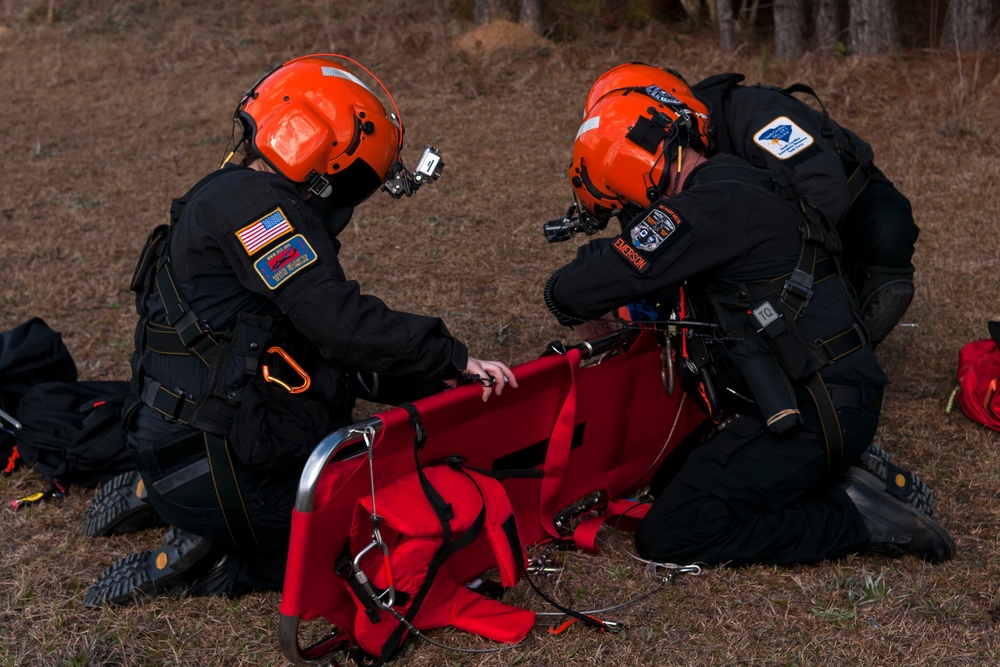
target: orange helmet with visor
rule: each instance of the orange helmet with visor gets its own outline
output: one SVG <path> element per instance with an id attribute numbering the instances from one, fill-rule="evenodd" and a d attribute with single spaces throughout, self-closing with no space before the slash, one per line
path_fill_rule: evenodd
<path id="1" fill-rule="evenodd" d="M 596 217 L 603 228 L 609 218 L 631 205 L 643 209 L 666 192 L 675 158 L 681 149 L 691 145 L 698 123 L 688 110 L 676 107 L 670 99 L 653 97 L 647 90 L 631 88 L 609 92 L 593 105 L 580 127 L 573 145 L 572 161 L 568 174 L 581 213 Z"/>
<path id="2" fill-rule="evenodd" d="M 389 178 L 396 167 L 402 146 L 403 129 L 394 100 L 379 80 L 361 65 L 347 57 L 331 54 L 313 54 L 290 60 L 265 75 L 248 91 L 238 106 L 234 118 L 243 125 L 243 140 L 249 143 L 251 151 L 258 155 L 277 172 L 292 181 L 307 186 L 311 193 L 345 206 L 353 206 L 367 198 Z M 389 113 L 371 88 L 346 67 L 349 62 L 367 74 L 382 87 L 393 108 Z"/>

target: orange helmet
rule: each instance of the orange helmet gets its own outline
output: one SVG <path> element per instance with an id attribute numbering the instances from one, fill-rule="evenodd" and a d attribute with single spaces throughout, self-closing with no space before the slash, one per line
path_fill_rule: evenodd
<path id="1" fill-rule="evenodd" d="M 679 108 L 683 107 L 691 112 L 697 132 L 696 140 L 703 146 L 707 145 L 709 110 L 706 104 L 696 97 L 684 78 L 674 70 L 640 62 L 630 62 L 616 66 L 600 76 L 592 86 L 585 103 L 585 115 L 589 112 L 598 101 L 610 92 L 634 88 L 648 89 L 647 93 Z"/>
<path id="2" fill-rule="evenodd" d="M 579 206 L 606 224 L 608 218 L 631 204 L 643 209 L 664 193 L 668 184 L 670 166 L 678 148 L 688 147 L 696 130 L 693 115 L 669 102 L 648 94 L 644 89 L 630 88 L 609 92 L 593 105 L 579 129 L 573 148 L 572 160 L 568 175 Z"/>
<path id="3" fill-rule="evenodd" d="M 290 60 L 265 75 L 248 91 L 238 106 L 234 118 L 243 124 L 243 140 L 277 172 L 294 182 L 307 185 L 312 194 L 349 206 L 360 203 L 381 186 L 392 172 L 400 154 L 403 130 L 394 100 L 378 79 L 362 66 L 349 58 L 332 54 L 313 54 Z M 343 61 L 354 64 L 381 85 L 393 107 L 393 112 L 389 113 L 369 86 L 345 67 Z"/>

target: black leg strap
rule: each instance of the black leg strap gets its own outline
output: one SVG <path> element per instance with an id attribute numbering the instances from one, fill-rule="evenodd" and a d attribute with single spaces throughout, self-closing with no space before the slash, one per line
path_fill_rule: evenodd
<path id="1" fill-rule="evenodd" d="M 232 540 L 238 548 L 250 551 L 261 551 L 255 534 L 236 479 L 235 467 L 226 438 L 215 434 L 203 433 L 205 448 L 208 459 L 210 472 L 220 508 Z"/>
<path id="2" fill-rule="evenodd" d="M 818 373 L 814 373 L 806 383 L 805 388 L 810 394 L 818 412 L 827 453 L 827 476 L 831 479 L 836 478 L 840 473 L 843 461 L 843 437 L 834 403 L 826 386 Z"/>

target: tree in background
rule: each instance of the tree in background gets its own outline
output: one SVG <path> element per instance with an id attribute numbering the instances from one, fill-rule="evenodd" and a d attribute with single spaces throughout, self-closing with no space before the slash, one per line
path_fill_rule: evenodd
<path id="1" fill-rule="evenodd" d="M 941 39 L 941 47 L 947 49 L 955 49 L 961 52 L 974 52 L 985 50 L 990 39 L 997 29 L 997 0 L 950 0 Z"/>
<path id="2" fill-rule="evenodd" d="M 498 19 L 511 20 L 515 14 L 513 0 L 473 0 L 473 20 L 478 25 L 482 25 Z M 518 22 L 522 25 L 529 28 L 538 35 L 542 33 L 543 0 L 516 0 L 517 9 L 516 13 Z"/>
<path id="3" fill-rule="evenodd" d="M 754 43 L 773 27 L 774 54 L 778 59 L 791 60 L 801 57 L 807 50 L 831 54 L 881 55 L 901 47 L 901 37 L 897 7 L 925 14 L 931 24 L 928 31 L 933 45 L 938 45 L 937 19 L 944 13 L 945 25 L 938 42 L 942 48 L 964 52 L 982 51 L 995 44 L 1000 0 L 932 0 L 929 6 L 913 0 L 565 0 L 548 4 L 550 23 L 554 16 L 585 13 L 610 26 L 627 16 L 646 21 L 658 14 L 683 11 L 692 26 L 712 25 L 717 29 L 719 49 L 732 52 L 741 43 Z M 474 22 L 480 25 L 499 19 L 514 20 L 538 34 L 553 27 L 546 24 L 546 2 L 542 0 L 472 0 Z M 947 3 L 947 11 L 937 11 Z"/>
<path id="4" fill-rule="evenodd" d="M 899 46 L 899 33 L 897 13 L 894 0 L 850 0 L 849 5 L 850 18 L 849 23 L 849 46 L 852 54 L 863 55 L 879 55 L 888 53 Z"/>
<path id="5" fill-rule="evenodd" d="M 804 0 L 774 0 L 773 11 L 775 56 L 782 59 L 794 59 L 799 57 L 806 51 L 806 16 Z"/>
<path id="6" fill-rule="evenodd" d="M 814 0 L 812 3 L 814 7 L 814 28 L 813 37 L 816 49 L 821 52 L 832 53 L 839 51 L 841 25 L 840 16 L 840 9 L 838 0 Z"/>

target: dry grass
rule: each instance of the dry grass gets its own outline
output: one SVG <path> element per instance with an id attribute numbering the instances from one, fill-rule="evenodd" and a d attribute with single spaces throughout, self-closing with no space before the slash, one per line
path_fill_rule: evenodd
<path id="1" fill-rule="evenodd" d="M 540 288 L 550 271 L 573 255 L 574 243 L 548 247 L 541 237 L 540 222 L 563 213 L 570 194 L 563 174 L 589 83 L 605 68 L 631 58 L 671 64 L 693 79 L 730 69 L 774 83 L 810 82 L 837 118 L 872 141 L 881 167 L 910 196 L 922 231 L 916 254 L 918 293 L 905 328 L 894 332 L 878 351 L 891 377 L 879 439 L 900 463 L 915 468 L 936 489 L 939 516 L 959 543 L 956 560 L 936 568 L 912 559 L 857 557 L 807 567 L 718 569 L 672 582 L 662 592 L 608 616 L 630 624 L 626 636 L 604 636 L 576 626 L 556 637 L 538 628 L 527 647 L 497 654 L 459 654 L 417 641 L 398 665 L 889 665 L 985 665 L 1000 659 L 1000 454 L 996 435 L 945 409 L 961 343 L 986 336 L 985 322 L 997 318 L 996 276 L 1000 259 L 1000 166 L 995 110 L 1000 104 L 997 58 L 958 61 L 949 53 L 904 52 L 887 59 L 826 60 L 811 56 L 792 64 L 771 63 L 750 44 L 730 56 L 714 51 L 711 36 L 671 24 L 559 43 L 496 44 L 459 52 L 449 46 L 471 28 L 447 3 L 298 1 L 253 12 L 183 0 L 57 2 L 51 23 L 48 1 L 0 2 L 3 176 L 0 180 L 0 330 L 40 315 L 64 335 L 85 379 L 126 379 L 134 315 L 126 283 L 147 230 L 164 221 L 169 201 L 220 161 L 230 130 L 227 120 L 244 90 L 274 63 L 309 51 L 347 52 L 372 68 L 395 93 L 406 124 L 410 162 L 425 141 L 441 148 L 447 165 L 442 180 L 402 203 L 380 196 L 363 206 L 343 236 L 345 270 L 396 308 L 440 314 L 477 355 L 517 363 L 535 357 L 549 340 L 567 337 L 541 306 Z M 89 494 L 81 489 L 64 500 L 17 511 L 0 508 L 0 665 L 281 665 L 276 639 L 279 593 L 258 593 L 233 601 L 218 599 L 157 600 L 135 607 L 91 611 L 81 605 L 82 594 L 106 564 L 129 552 L 158 542 L 155 532 L 103 540 L 84 539 L 76 528 Z M 654 586 L 607 534 L 600 556 L 567 554 L 564 578 L 545 582 L 564 602 L 605 607 L 649 591 Z M 38 489 L 37 475 L 23 471 L 0 481 L 4 501 Z M 468 647 L 490 647 L 458 632 L 438 632 L 431 638 Z M 537 609 L 545 608 L 523 583 L 510 599 Z"/>

